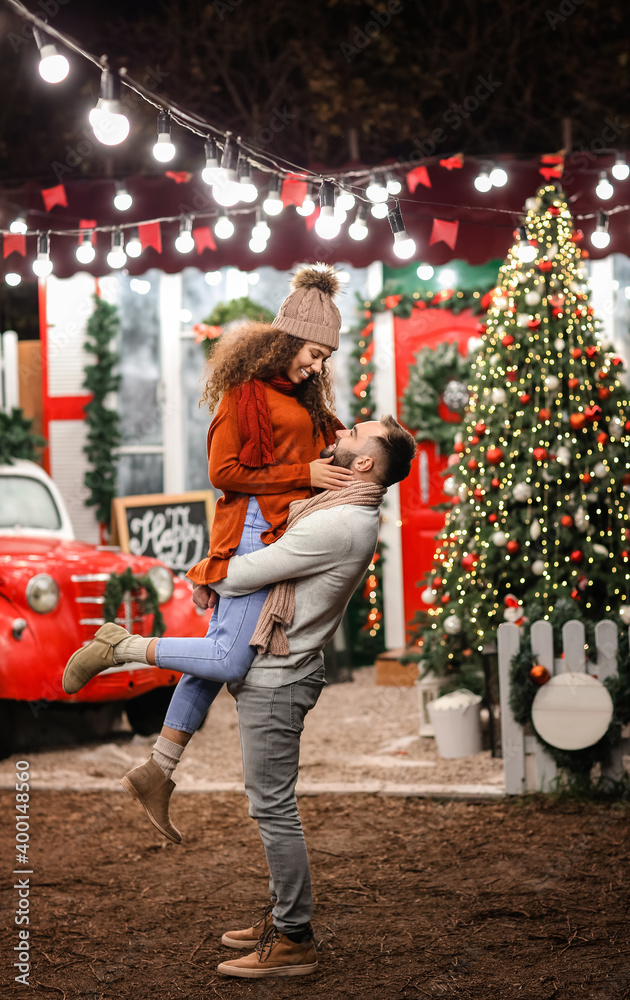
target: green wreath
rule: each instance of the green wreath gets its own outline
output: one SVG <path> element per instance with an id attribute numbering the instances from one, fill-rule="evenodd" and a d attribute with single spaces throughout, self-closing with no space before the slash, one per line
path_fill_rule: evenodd
<path id="1" fill-rule="evenodd" d="M 523 627 L 519 651 L 512 662 L 510 678 L 510 707 L 517 723 L 524 726 L 530 724 L 537 739 L 548 752 L 558 767 L 567 769 L 574 774 L 587 777 L 592 767 L 597 763 L 607 763 L 612 751 L 620 742 L 622 726 L 630 721 L 630 662 L 628 636 L 628 629 L 619 622 L 618 673 L 603 682 L 610 694 L 613 702 L 613 716 L 607 732 L 595 745 L 579 750 L 570 751 L 560 749 L 549 744 L 536 732 L 531 720 L 532 705 L 539 686 L 529 675 L 535 660 L 531 645 L 531 628 L 529 620 Z M 554 645 L 554 654 L 560 657 L 562 627 L 568 621 L 576 618 L 576 603 L 565 599 L 558 602 L 553 612 L 547 616 L 553 627 Z M 594 623 L 584 620 L 586 654 L 593 662 L 596 658 Z M 529 611 L 531 621 L 543 619 L 543 608 L 532 606 Z"/>
<path id="2" fill-rule="evenodd" d="M 13 408 L 9 414 L 0 410 L 0 464 L 12 464 L 16 459 L 38 462 L 38 450 L 46 445 L 46 439 L 32 432 L 33 420 L 25 418 L 22 408 Z"/>
<path id="3" fill-rule="evenodd" d="M 274 318 L 274 313 L 262 306 L 254 302 L 248 297 L 241 297 L 226 303 L 219 303 L 208 317 L 195 328 L 202 335 L 205 327 L 208 331 L 201 341 L 207 358 L 211 356 L 217 339 L 217 333 L 211 332 L 224 327 L 230 323 L 235 321 L 248 319 L 259 322 L 270 323 Z"/>
<path id="4" fill-rule="evenodd" d="M 148 575 L 134 576 L 129 567 L 120 574 L 112 573 L 106 585 L 104 596 L 104 610 L 103 615 L 105 622 L 115 622 L 119 607 L 123 601 L 125 592 L 136 593 L 144 589 L 146 596 L 138 600 L 140 615 L 154 614 L 151 635 L 158 637 L 162 636 L 167 628 L 160 608 L 156 588 Z"/>
<path id="5" fill-rule="evenodd" d="M 467 408 L 467 385 L 470 379 L 470 361 L 459 353 L 457 342 L 442 342 L 434 348 L 425 347 L 418 352 L 414 362 L 409 369 L 409 381 L 402 400 L 401 417 L 406 426 L 414 432 L 417 441 L 432 440 L 443 450 L 450 454 L 453 450 L 457 429 L 461 424 Z"/>

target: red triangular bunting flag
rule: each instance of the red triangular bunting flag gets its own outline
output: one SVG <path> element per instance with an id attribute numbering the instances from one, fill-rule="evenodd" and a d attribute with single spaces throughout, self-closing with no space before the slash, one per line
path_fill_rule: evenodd
<path id="1" fill-rule="evenodd" d="M 463 168 L 463 153 L 459 153 L 447 158 L 443 159 L 439 161 L 440 165 L 441 166 L 448 170 Z"/>
<path id="2" fill-rule="evenodd" d="M 431 188 L 431 183 L 426 166 L 421 165 L 415 168 L 406 175 L 408 187 L 411 193 L 414 193 L 418 185 L 419 184 Z"/>
<path id="3" fill-rule="evenodd" d="M 175 171 L 166 171 L 165 176 L 169 178 L 174 180 L 178 184 L 185 183 L 189 182 L 192 178 L 192 173 L 184 171 L 177 172 Z"/>
<path id="4" fill-rule="evenodd" d="M 79 224 L 79 229 L 95 229 L 97 226 L 97 220 L 80 219 Z"/>
<path id="5" fill-rule="evenodd" d="M 539 170 L 540 175 L 546 180 L 557 179 L 561 178 L 563 173 L 563 167 L 557 166 L 559 167 L 541 167 Z"/>
<path id="6" fill-rule="evenodd" d="M 144 251 L 148 246 L 154 248 L 160 254 L 162 251 L 161 226 L 159 222 L 153 222 L 149 223 L 139 223 L 138 230 L 139 240 Z"/>
<path id="7" fill-rule="evenodd" d="M 374 376 L 374 372 L 365 373 L 365 378 L 362 377 L 355 385 L 352 390 L 354 394 L 358 397 L 360 397 L 362 391 L 366 391 Z"/>
<path id="8" fill-rule="evenodd" d="M 4 258 L 8 257 L 11 253 L 16 252 L 25 257 L 26 255 L 26 238 L 25 234 L 21 234 L 5 233 L 3 240 L 3 256 Z"/>
<path id="9" fill-rule="evenodd" d="M 373 356 L 375 348 L 375 344 L 372 338 L 369 343 L 362 352 L 361 359 L 365 359 L 364 362 L 366 364 L 370 362 Z"/>
<path id="10" fill-rule="evenodd" d="M 442 241 L 446 243 L 453 250 L 457 240 L 459 221 L 450 221 L 438 219 L 433 219 L 432 230 L 430 240 L 430 245 Z"/>
<path id="11" fill-rule="evenodd" d="M 554 165 L 563 164 L 565 156 L 564 151 L 553 154 L 546 154 L 541 157 L 541 163 L 550 165 Z"/>
<path id="12" fill-rule="evenodd" d="M 302 179 L 299 175 L 290 175 L 282 182 L 281 197 L 282 202 L 285 207 L 290 205 L 301 206 L 307 193 L 307 181 Z"/>
<path id="13" fill-rule="evenodd" d="M 67 207 L 68 203 L 65 188 L 63 184 L 60 184 L 49 189 L 42 189 L 41 193 L 46 210 L 49 211 L 57 205 Z"/>
<path id="14" fill-rule="evenodd" d="M 209 249 L 213 251 L 217 249 L 214 237 L 209 227 L 203 226 L 193 229 L 192 233 L 196 248 L 198 254 L 203 252 L 204 249 Z"/>

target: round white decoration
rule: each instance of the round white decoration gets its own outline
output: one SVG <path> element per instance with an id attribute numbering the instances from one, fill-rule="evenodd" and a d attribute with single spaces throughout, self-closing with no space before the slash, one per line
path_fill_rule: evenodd
<path id="1" fill-rule="evenodd" d="M 437 596 L 436 592 L 430 588 L 426 588 L 421 594 L 421 598 L 424 603 L 428 605 L 434 604 Z"/>
<path id="2" fill-rule="evenodd" d="M 543 560 L 538 559 L 533 562 L 531 568 L 533 573 L 539 576 L 543 575 L 545 568 L 545 564 Z"/>
<path id="3" fill-rule="evenodd" d="M 558 337 L 559 338 L 556 338 L 554 342 L 554 346 L 558 352 L 564 350 L 566 345 L 564 340 Z"/>
<path id="4" fill-rule="evenodd" d="M 458 616 L 451 614 L 444 622 L 444 630 L 450 635 L 456 635 L 462 630 L 462 623 Z"/>
<path id="5" fill-rule="evenodd" d="M 506 393 L 504 389 L 500 387 L 495 387 L 492 391 L 491 397 L 492 401 L 495 405 L 500 405 L 505 403 L 507 398 Z"/>
<path id="6" fill-rule="evenodd" d="M 444 480 L 443 487 L 443 492 L 448 495 L 452 496 L 456 494 L 458 489 L 458 484 L 453 476 L 450 476 Z"/>
<path id="7" fill-rule="evenodd" d="M 597 478 L 604 478 L 608 473 L 607 465 L 603 462 L 599 462 L 594 466 L 593 471 Z"/>
<path id="8" fill-rule="evenodd" d="M 494 531 L 491 537 L 491 540 L 495 546 L 500 547 L 505 546 L 507 542 L 507 538 L 506 534 L 502 531 Z"/>
<path id="9" fill-rule="evenodd" d="M 630 605 L 624 605 L 619 608 L 619 613 L 620 617 L 624 624 L 630 625 Z"/>
<path id="10" fill-rule="evenodd" d="M 564 446 L 560 446 L 556 452 L 556 459 L 558 463 L 564 466 L 569 466 L 571 459 L 571 453 L 568 447 Z"/>
<path id="11" fill-rule="evenodd" d="M 530 529 L 530 537 L 535 541 L 541 536 L 542 528 L 539 519 L 535 519 L 531 522 Z"/>
<path id="12" fill-rule="evenodd" d="M 559 386 L 559 379 L 554 375 L 548 375 L 544 381 L 545 387 L 550 390 L 553 391 L 557 390 Z"/>
<path id="13" fill-rule="evenodd" d="M 504 620 L 508 622 L 514 623 L 520 619 L 523 615 L 523 609 L 520 607 L 509 607 L 504 610 Z"/>
<path id="14" fill-rule="evenodd" d="M 538 734 L 550 745 L 562 750 L 579 750 L 597 743 L 606 732 L 612 719 L 613 709 L 612 697 L 601 682 L 587 674 L 566 672 L 554 676 L 537 692 L 532 705 L 532 722 Z"/>
<path id="15" fill-rule="evenodd" d="M 531 486 L 525 482 L 520 482 L 515 484 L 513 491 L 514 498 L 519 502 L 524 502 L 530 499 L 532 494 Z"/>
<path id="16" fill-rule="evenodd" d="M 525 313 L 519 313 L 516 318 L 517 325 L 522 328 L 526 328 L 531 320 L 534 318 L 530 315 Z"/>

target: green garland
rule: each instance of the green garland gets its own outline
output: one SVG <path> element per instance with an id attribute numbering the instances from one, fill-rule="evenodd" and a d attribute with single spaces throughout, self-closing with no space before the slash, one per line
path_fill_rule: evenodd
<path id="1" fill-rule="evenodd" d="M 456 435 L 466 409 L 452 411 L 455 416 L 460 415 L 460 419 L 449 422 L 440 415 L 439 409 L 445 389 L 451 381 L 467 386 L 471 376 L 470 361 L 460 353 L 457 342 L 440 342 L 435 348 L 426 347 L 417 352 L 414 364 L 409 366 L 409 380 L 403 396 L 401 412 L 402 420 L 409 429 L 413 430 L 418 441 L 430 440 L 438 444 L 441 450 L 449 454 L 453 451 Z"/>
<path id="2" fill-rule="evenodd" d="M 38 450 L 46 445 L 46 439 L 32 432 L 33 420 L 25 418 L 22 408 L 13 408 L 10 414 L 0 411 L 0 464 L 11 464 L 16 460 L 23 460 L 38 461 Z"/>
<path id="3" fill-rule="evenodd" d="M 159 606 L 158 595 L 155 587 L 148 575 L 134 576 L 129 567 L 120 574 L 112 573 L 106 585 L 104 596 L 104 606 L 103 617 L 106 622 L 114 622 L 123 601 L 125 592 L 136 593 L 144 589 L 146 596 L 138 601 L 139 611 L 142 616 L 150 614 L 154 615 L 151 632 L 151 636 L 162 636 L 167 628 Z"/>
<path id="4" fill-rule="evenodd" d="M 204 326 L 211 328 L 223 327 L 235 321 L 248 319 L 258 322 L 271 323 L 275 314 L 268 309 L 256 303 L 248 297 L 242 297 L 226 303 L 219 303 L 212 312 L 197 328 L 201 333 Z M 206 357 L 210 357 L 218 338 L 216 335 L 203 337 L 202 342 Z"/>
<path id="5" fill-rule="evenodd" d="M 576 774 L 587 775 L 595 763 L 605 763 L 610 757 L 611 751 L 620 743 L 622 726 L 630 721 L 630 661 L 627 629 L 619 620 L 618 674 L 603 681 L 613 700 L 613 716 L 608 730 L 596 744 L 580 750 L 569 751 L 556 748 L 543 740 L 532 725 L 533 732 L 558 766 Z M 530 622 L 525 622 L 522 632 L 519 651 L 514 658 L 511 669 L 510 707 L 516 721 L 521 725 L 532 724 L 531 711 L 535 696 L 540 687 L 530 676 L 531 669 L 536 661 L 531 648 Z M 555 656 L 561 655 L 561 640 L 562 628 L 565 623 L 578 617 L 575 602 L 571 600 L 560 600 L 548 616 L 553 628 Z M 593 621 L 584 620 L 586 649 L 586 655 L 591 661 L 596 661 L 595 631 Z M 531 620 L 543 619 L 543 607 L 531 607 Z"/>
<path id="6" fill-rule="evenodd" d="M 395 316 L 402 318 L 409 318 L 415 309 L 436 308 L 449 310 L 456 314 L 468 309 L 472 309 L 475 315 L 479 315 L 485 312 L 484 295 L 478 291 L 456 291 L 452 289 L 447 289 L 436 292 L 426 291 L 418 291 L 411 294 L 407 293 L 400 293 L 396 288 L 386 285 L 378 299 L 365 305 L 374 313 L 391 310 Z"/>
<path id="7" fill-rule="evenodd" d="M 84 483 L 90 493 L 84 504 L 96 507 L 96 517 L 101 524 L 108 524 L 110 519 L 111 502 L 116 495 L 116 482 L 117 472 L 114 450 L 121 442 L 120 419 L 117 411 L 109 409 L 105 404 L 106 397 L 120 387 L 120 376 L 113 373 L 119 358 L 110 346 L 117 336 L 119 325 L 117 308 L 96 295 L 94 295 L 95 308 L 87 324 L 87 339 L 84 345 L 85 350 L 95 356 L 95 363 L 86 366 L 83 386 L 92 393 L 93 398 L 85 407 L 87 428 L 87 442 L 83 450 L 89 459 L 91 467 L 85 474 Z"/>

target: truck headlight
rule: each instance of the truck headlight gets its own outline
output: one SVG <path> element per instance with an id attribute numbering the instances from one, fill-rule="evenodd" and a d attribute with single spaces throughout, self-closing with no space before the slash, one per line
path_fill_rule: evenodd
<path id="1" fill-rule="evenodd" d="M 170 600 L 174 591 L 174 581 L 172 573 L 166 567 L 160 566 L 154 566 L 149 570 L 147 575 L 156 589 L 159 604 L 163 604 Z"/>
<path id="2" fill-rule="evenodd" d="M 31 578 L 28 582 L 26 588 L 26 598 L 31 609 L 38 613 L 43 614 L 51 612 L 57 607 L 60 597 L 60 593 L 58 585 L 54 579 L 49 575 L 44 573 L 40 573 Z"/>

